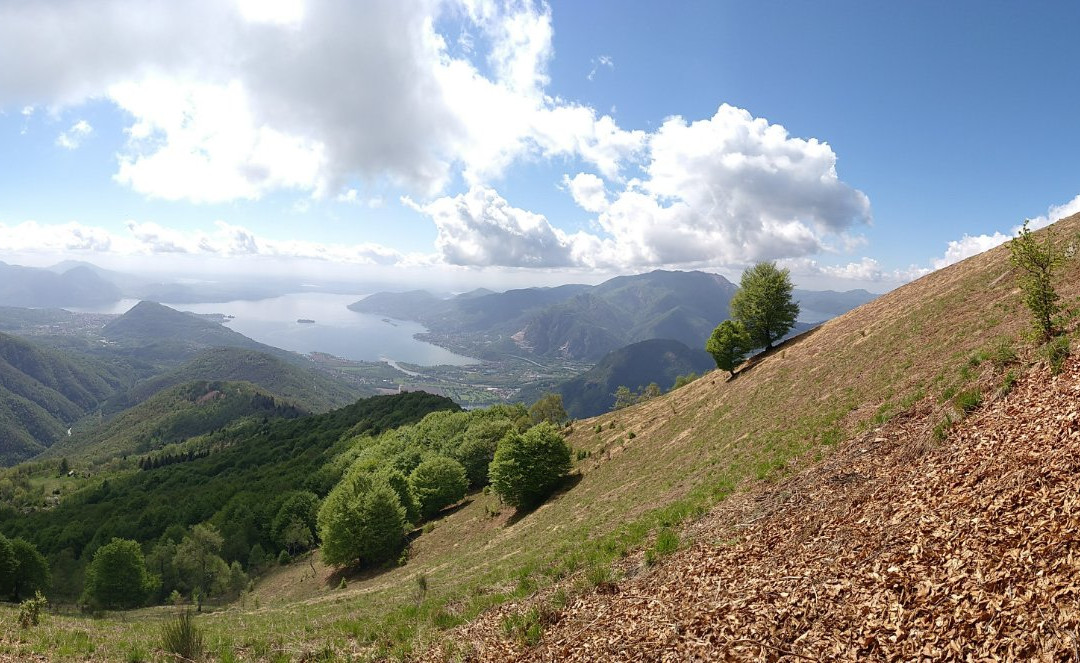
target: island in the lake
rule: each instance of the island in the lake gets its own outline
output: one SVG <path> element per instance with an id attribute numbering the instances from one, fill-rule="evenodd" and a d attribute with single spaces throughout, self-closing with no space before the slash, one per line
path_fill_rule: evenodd
<path id="1" fill-rule="evenodd" d="M 297 323 L 306 324 L 314 324 L 316 320 L 310 319 L 306 319 L 302 318 L 297 320 Z"/>

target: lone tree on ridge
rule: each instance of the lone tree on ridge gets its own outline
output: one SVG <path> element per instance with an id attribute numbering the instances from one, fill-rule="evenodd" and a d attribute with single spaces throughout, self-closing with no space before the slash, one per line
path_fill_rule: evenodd
<path id="1" fill-rule="evenodd" d="M 762 347 L 767 350 L 773 348 L 773 343 L 783 337 L 794 324 L 799 312 L 799 305 L 792 298 L 793 286 L 788 269 L 778 269 L 774 262 L 761 262 L 743 272 L 738 290 L 730 302 L 732 318 L 743 325 L 753 347 Z"/>
<path id="2" fill-rule="evenodd" d="M 751 348 L 750 339 L 742 323 L 726 320 L 715 328 L 706 344 L 706 350 L 714 359 L 718 368 L 728 371 L 731 377 L 735 377 L 735 368 L 743 362 L 746 354 Z"/>

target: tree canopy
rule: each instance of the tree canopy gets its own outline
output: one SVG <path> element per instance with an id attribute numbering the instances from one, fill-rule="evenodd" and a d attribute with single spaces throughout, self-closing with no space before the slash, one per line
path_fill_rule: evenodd
<path id="1" fill-rule="evenodd" d="M 551 423 L 542 423 L 523 433 L 511 431 L 500 441 L 490 468 L 490 477 L 493 490 L 507 503 L 515 507 L 527 509 L 539 505 L 557 488 L 571 468 L 571 451 L 562 436 Z"/>
<path id="2" fill-rule="evenodd" d="M 147 571 L 143 554 L 137 541 L 114 538 L 111 542 L 98 549 L 86 573 L 83 602 L 106 608 L 131 608 L 142 604 L 153 588 L 153 579 Z"/>
<path id="3" fill-rule="evenodd" d="M 706 344 L 706 350 L 714 359 L 718 368 L 728 371 L 731 376 L 735 376 L 735 368 L 741 364 L 750 348 L 750 339 L 742 323 L 726 320 L 715 328 Z"/>
<path id="4" fill-rule="evenodd" d="M 534 403 L 528 410 L 530 419 L 535 424 L 541 423 L 545 421 L 559 426 L 563 425 L 570 419 L 564 407 L 562 395 L 557 393 L 547 393 Z"/>
<path id="5" fill-rule="evenodd" d="M 468 485 L 468 481 L 464 467 L 458 462 L 444 456 L 433 456 L 418 465 L 409 476 L 409 482 L 419 503 L 421 517 L 426 519 L 432 517 L 445 507 L 460 501 L 465 495 Z"/>
<path id="6" fill-rule="evenodd" d="M 350 565 L 359 562 L 374 564 L 390 559 L 405 543 L 406 514 L 394 489 L 383 479 L 373 474 L 360 463 L 351 468 L 345 477 L 337 484 L 324 501 L 318 515 L 319 534 L 322 541 L 322 557 L 324 562 L 333 565 Z"/>
<path id="7" fill-rule="evenodd" d="M 788 269 L 778 269 L 774 262 L 761 262 L 744 271 L 742 275 L 739 288 L 730 302 L 730 310 L 732 318 L 743 325 L 753 347 L 762 347 L 769 349 L 793 327 L 799 312 L 799 305 L 792 298 L 793 286 Z"/>

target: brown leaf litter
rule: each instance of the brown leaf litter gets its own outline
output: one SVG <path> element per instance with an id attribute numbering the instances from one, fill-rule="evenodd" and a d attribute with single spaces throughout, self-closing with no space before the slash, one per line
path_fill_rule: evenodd
<path id="1" fill-rule="evenodd" d="M 774 484 L 765 484 L 725 502 L 692 529 L 695 542 L 654 569 L 622 580 L 607 593 L 589 592 L 576 597 L 563 610 L 547 611 L 543 638 L 533 647 L 508 639 L 499 626 L 504 615 L 524 609 L 521 605 L 502 605 L 451 634 L 465 660 L 608 661 L 1055 661 L 1080 660 L 1080 361 L 1073 357 L 1057 377 L 1040 367 L 1017 383 L 1015 390 L 956 425 L 941 445 L 926 444 L 935 405 L 925 400 L 916 410 L 837 450 L 827 460 Z M 431 659 L 447 657 L 442 651 L 430 651 Z"/>

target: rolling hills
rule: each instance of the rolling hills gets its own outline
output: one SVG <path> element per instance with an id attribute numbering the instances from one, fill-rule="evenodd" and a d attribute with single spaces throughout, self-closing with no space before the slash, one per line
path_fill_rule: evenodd
<path id="1" fill-rule="evenodd" d="M 160 390 L 138 404 L 123 411 L 108 421 L 76 430 L 47 449 L 39 458 L 65 458 L 85 464 L 102 463 L 111 459 L 146 453 L 230 426 L 236 426 L 250 420 L 278 417 L 295 418 L 308 412 L 249 382 L 209 380 L 190 381 Z"/>
<path id="2" fill-rule="evenodd" d="M 152 301 L 142 301 L 119 317 L 105 325 L 101 332 L 102 337 L 114 345 L 142 358 L 175 363 L 191 357 L 200 351 L 213 347 L 231 347 L 256 350 L 277 356 L 293 358 L 291 353 L 257 342 L 216 322 L 194 314 L 178 311 Z"/>
<path id="3" fill-rule="evenodd" d="M 361 397 L 374 395 L 371 391 L 337 380 L 324 372 L 283 360 L 276 356 L 255 350 L 233 347 L 213 347 L 201 351 L 183 364 L 135 385 L 127 395 L 131 403 L 141 403 L 158 392 L 178 384 L 193 381 L 243 381 L 252 383 L 273 394 L 283 398 L 310 412 L 322 412 L 349 404 Z"/>

